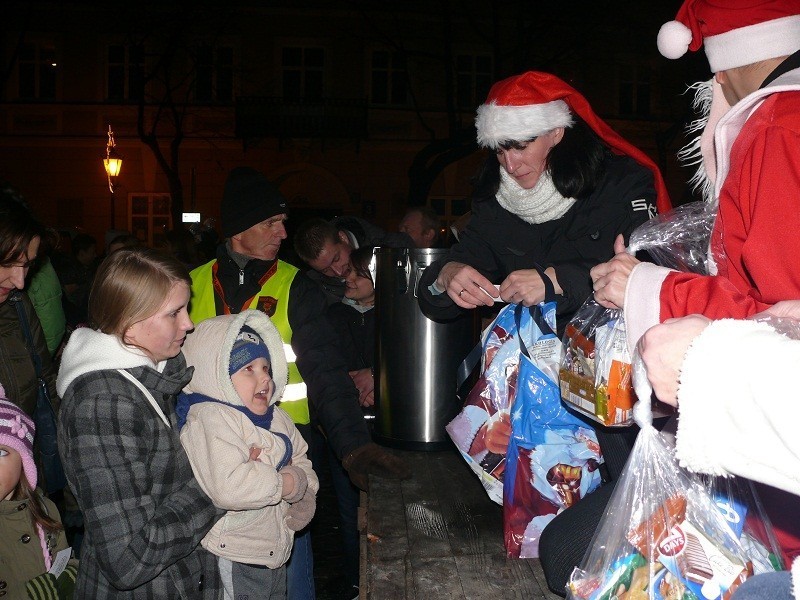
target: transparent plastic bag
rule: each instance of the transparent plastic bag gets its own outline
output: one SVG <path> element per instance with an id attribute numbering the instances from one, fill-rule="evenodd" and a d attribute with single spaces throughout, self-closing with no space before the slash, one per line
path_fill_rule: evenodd
<path id="1" fill-rule="evenodd" d="M 718 509 L 736 535 L 753 567 L 753 575 L 783 570 L 784 566 L 781 557 L 781 552 L 770 521 L 762 505 L 754 485 L 752 481 L 736 476 L 728 477 L 701 475 L 699 477 L 713 499 Z"/>
<path id="2" fill-rule="evenodd" d="M 686 600 L 728 598 L 735 588 L 753 573 L 753 566 L 741 544 L 704 486 L 699 480 L 677 465 L 670 443 L 653 426 L 649 403 L 639 402 L 633 410 L 641 430 L 588 551 L 580 566 L 573 571 L 568 584 L 568 597 L 583 600 L 608 600 L 619 598 L 662 600 L 677 598 Z"/>
<path id="3" fill-rule="evenodd" d="M 711 234 L 716 216 L 716 209 L 706 202 L 698 201 L 682 205 L 664 214 L 655 217 L 638 226 L 631 234 L 627 250 L 632 254 L 645 250 L 656 264 L 679 271 L 705 274 L 709 274 L 709 249 Z"/>
<path id="4" fill-rule="evenodd" d="M 636 398 L 631 381 L 630 371 L 631 359 L 627 348 L 624 319 L 621 311 L 603 308 L 591 296 L 575 314 L 566 328 L 563 339 L 564 355 L 559 372 L 561 398 L 570 406 L 605 426 L 628 426 L 632 424 L 632 408 Z"/>

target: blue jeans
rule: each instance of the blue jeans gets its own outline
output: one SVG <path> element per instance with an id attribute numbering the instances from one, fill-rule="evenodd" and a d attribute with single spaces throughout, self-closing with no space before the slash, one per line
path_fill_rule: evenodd
<path id="1" fill-rule="evenodd" d="M 287 600 L 315 600 L 314 564 L 310 529 L 307 527 L 301 531 L 295 534 L 294 545 L 290 558 L 287 564 Z M 324 459 L 324 447 L 325 441 L 321 434 L 311 425 L 296 425 L 298 430 L 308 445 L 307 456 L 312 463 L 312 467 L 317 471 L 320 460 Z"/>
<path id="2" fill-rule="evenodd" d="M 331 476 L 331 480 L 336 496 L 341 522 L 341 527 L 344 561 L 344 570 L 343 577 L 348 586 L 359 586 L 359 564 L 360 558 L 358 525 L 357 521 L 359 502 L 359 490 L 352 483 L 340 460 L 336 456 L 330 446 L 326 443 Z"/>
<path id="3" fill-rule="evenodd" d="M 791 571 L 781 571 L 783 572 L 769 573 L 754 576 L 748 579 L 733 592 L 732 600 L 792 600 L 793 596 L 791 592 Z"/>
<path id="4" fill-rule="evenodd" d="M 316 600 L 313 567 L 313 556 L 310 532 L 307 528 L 295 535 L 294 544 L 290 558 L 286 565 L 287 600 Z"/>

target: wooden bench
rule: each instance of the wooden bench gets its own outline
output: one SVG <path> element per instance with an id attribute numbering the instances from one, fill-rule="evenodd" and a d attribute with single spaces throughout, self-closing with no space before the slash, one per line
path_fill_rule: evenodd
<path id="1" fill-rule="evenodd" d="M 502 509 L 488 498 L 477 478 L 455 450 L 431 452 L 395 451 L 409 462 L 415 475 L 409 480 L 401 482 L 371 477 L 369 494 L 361 495 L 361 600 L 486 599 L 540 599 L 555 600 L 559 598 L 547 589 L 539 561 L 535 559 L 506 559 L 503 543 Z"/>

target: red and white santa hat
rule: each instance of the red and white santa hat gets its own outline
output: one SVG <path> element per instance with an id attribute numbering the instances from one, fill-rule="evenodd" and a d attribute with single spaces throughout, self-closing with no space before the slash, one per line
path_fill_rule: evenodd
<path id="1" fill-rule="evenodd" d="M 670 209 L 671 205 L 661 173 L 653 161 L 643 152 L 628 142 L 597 116 L 585 98 L 567 83 L 552 74 L 534 71 L 530 71 L 496 82 L 490 90 L 486 102 L 478 108 L 476 118 L 477 140 L 480 146 L 496 149 L 503 143 L 514 141 L 526 141 L 560 127 L 569 128 L 574 122 L 573 115 L 577 115 L 617 154 L 630 156 L 639 163 L 653 171 L 657 196 L 657 208 L 661 214 Z"/>
<path id="2" fill-rule="evenodd" d="M 660 53 L 667 58 L 674 59 L 680 58 L 689 50 L 696 51 L 704 44 L 711 71 L 715 73 L 769 59 L 790 55 L 800 49 L 800 2 L 796 0 L 685 0 L 674 21 L 664 24 L 659 31 L 657 42 Z"/>

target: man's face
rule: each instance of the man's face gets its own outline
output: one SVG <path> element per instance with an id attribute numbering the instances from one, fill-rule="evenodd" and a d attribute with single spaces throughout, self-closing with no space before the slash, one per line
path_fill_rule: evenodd
<path id="1" fill-rule="evenodd" d="M 287 214 L 279 214 L 263 221 L 238 234 L 231 237 L 231 246 L 234 251 L 249 257 L 266 261 L 274 260 L 277 256 L 282 242 L 287 236 L 285 225 Z"/>
<path id="2" fill-rule="evenodd" d="M 326 241 L 322 249 L 317 258 L 308 263 L 315 270 L 327 276 L 332 277 L 345 278 L 351 271 L 350 258 L 352 248 L 347 237 L 343 232 L 339 232 L 339 238 L 334 242 Z"/>
<path id="3" fill-rule="evenodd" d="M 727 102 L 730 106 L 734 106 L 739 101 L 753 91 L 747 84 L 747 72 L 743 67 L 721 71 L 716 73 L 715 77 L 721 88 L 724 96 Z"/>
<path id="4" fill-rule="evenodd" d="M 406 233 L 413 241 L 416 248 L 425 248 L 430 246 L 435 231 L 430 229 L 424 230 L 422 215 L 417 211 L 407 214 L 401 221 L 398 228 L 399 232 Z"/>

